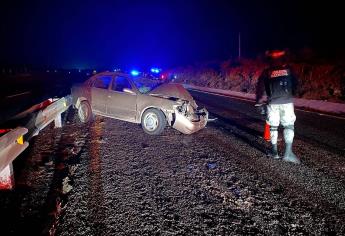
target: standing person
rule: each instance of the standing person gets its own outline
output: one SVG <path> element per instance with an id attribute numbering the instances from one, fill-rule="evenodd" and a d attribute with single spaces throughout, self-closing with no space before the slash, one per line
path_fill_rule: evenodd
<path id="1" fill-rule="evenodd" d="M 275 50 L 273 51 L 267 51 L 266 55 L 269 61 L 269 67 L 265 69 L 259 77 L 256 89 L 256 106 L 261 104 L 263 100 L 263 96 L 266 91 L 267 98 L 267 120 L 270 126 L 270 132 L 272 148 L 270 155 L 275 159 L 280 159 L 278 152 L 277 142 L 278 138 L 278 128 L 280 124 L 284 127 L 284 132 L 285 150 L 283 160 L 286 161 L 300 164 L 300 159 L 292 152 L 292 145 L 294 137 L 294 123 L 296 119 L 294 111 L 293 97 L 296 93 L 297 83 L 297 78 L 293 74 L 290 68 L 286 63 L 286 52 Z"/>

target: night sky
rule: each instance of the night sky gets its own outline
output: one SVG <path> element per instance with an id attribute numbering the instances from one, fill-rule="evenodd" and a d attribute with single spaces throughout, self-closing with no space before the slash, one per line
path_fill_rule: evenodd
<path id="1" fill-rule="evenodd" d="M 344 22 L 342 9 L 339 4 L 328 0 L 322 3 L 295 1 L 222 1 L 213 0 L 205 1 L 190 0 L 178 1 L 133 1 L 129 0 L 117 1 L 15 1 L 9 0 L 0 2 L 1 37 L 0 42 L 0 64 L 24 64 L 53 66 L 71 68 L 105 67 L 109 68 L 124 67 L 135 67 L 142 68 L 154 65 L 165 68 L 213 60 L 224 60 L 238 56 L 238 35 L 241 31 L 242 57 L 254 57 L 268 49 L 277 48 L 288 48 L 295 50 L 310 48 L 322 55 L 333 56 L 342 56 L 344 52 Z"/>

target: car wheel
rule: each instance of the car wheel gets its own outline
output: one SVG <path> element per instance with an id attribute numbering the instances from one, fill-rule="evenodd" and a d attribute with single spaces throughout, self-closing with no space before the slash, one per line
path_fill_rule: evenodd
<path id="1" fill-rule="evenodd" d="M 165 116 L 162 111 L 161 111 L 157 109 L 152 109 L 152 108 L 145 111 L 142 117 L 142 121 L 141 122 L 143 130 L 147 133 L 151 135 L 158 135 L 162 133 L 166 125 L 166 120 Z"/>
<path id="2" fill-rule="evenodd" d="M 82 101 L 78 109 L 78 114 L 79 120 L 83 123 L 87 123 L 91 121 L 93 117 L 92 110 L 90 104 L 86 101 Z"/>

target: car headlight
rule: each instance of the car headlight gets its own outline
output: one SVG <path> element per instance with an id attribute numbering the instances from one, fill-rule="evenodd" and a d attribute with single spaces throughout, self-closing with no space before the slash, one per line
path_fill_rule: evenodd
<path id="1" fill-rule="evenodd" d="M 184 102 L 180 105 L 178 105 L 177 104 L 176 109 L 178 112 L 184 114 L 182 115 L 186 115 L 188 108 L 188 106 L 186 102 Z"/>
<path id="2" fill-rule="evenodd" d="M 196 113 L 194 108 L 190 102 L 186 101 L 185 101 L 180 105 L 176 105 L 175 109 L 181 114 L 185 116 L 187 118 L 192 121 L 198 121 L 199 119 L 198 115 Z"/>

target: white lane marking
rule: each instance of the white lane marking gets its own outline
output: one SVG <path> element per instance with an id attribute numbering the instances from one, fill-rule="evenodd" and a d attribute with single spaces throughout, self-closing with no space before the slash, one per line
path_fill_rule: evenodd
<path id="1" fill-rule="evenodd" d="M 228 97 L 239 100 L 247 101 L 252 103 L 256 103 L 253 100 L 237 97 L 236 96 L 226 95 L 210 92 L 204 91 L 193 89 L 188 89 L 190 90 L 198 92 L 203 93 L 209 94 L 217 96 Z M 345 117 L 342 117 L 328 114 L 320 113 L 319 112 L 303 110 L 299 108 L 294 108 L 297 110 L 303 112 L 315 114 L 322 116 L 324 116 L 334 118 L 345 120 Z"/>
<path id="2" fill-rule="evenodd" d="M 334 118 L 345 120 L 345 117 L 343 117 L 332 115 L 321 113 L 313 111 L 309 111 L 300 109 L 299 108 L 295 108 L 296 110 L 308 113 L 313 113 L 318 115 L 323 116 Z"/>
<path id="3" fill-rule="evenodd" d="M 239 100 L 247 101 L 252 103 L 256 103 L 253 100 L 239 97 L 230 95 L 226 95 L 210 92 L 204 91 L 192 89 L 187 89 L 190 90 L 203 93 L 214 95 L 219 96 L 225 97 L 229 98 L 229 97 Z"/>
<path id="4" fill-rule="evenodd" d="M 16 94 L 7 96 L 7 98 L 12 98 L 17 96 L 21 96 L 26 94 L 30 94 L 31 92 L 32 91 L 27 91 L 25 92 Z"/>

